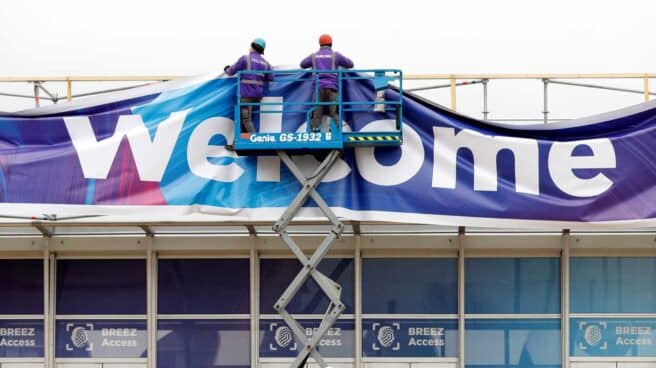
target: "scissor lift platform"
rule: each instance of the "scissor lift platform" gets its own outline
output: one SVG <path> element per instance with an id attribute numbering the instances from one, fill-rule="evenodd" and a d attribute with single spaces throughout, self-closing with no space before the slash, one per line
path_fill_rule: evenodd
<path id="1" fill-rule="evenodd" d="M 312 100 L 272 102 L 241 102 L 239 94 L 235 111 L 235 132 L 240 132 L 242 107 L 250 106 L 253 110 L 252 117 L 261 117 L 267 114 L 282 114 L 285 125 L 295 127 L 294 131 L 271 132 L 267 131 L 239 133 L 235 138 L 235 149 L 239 155 L 266 154 L 274 154 L 277 150 L 303 152 L 322 150 L 342 150 L 346 147 L 363 146 L 399 146 L 402 142 L 402 72 L 398 70 L 340 70 L 318 71 L 294 70 L 258 72 L 252 71 L 243 71 L 237 74 L 238 82 L 246 74 L 261 73 L 274 73 L 274 83 L 293 82 L 312 83 L 314 90 Z M 388 131 L 344 131 L 344 117 L 358 114 L 377 114 L 387 118 L 392 115 L 396 122 L 394 127 Z M 337 76 L 338 86 L 336 102 L 319 102 L 318 97 L 318 80 L 322 74 L 333 74 Z M 329 119 L 329 130 L 314 132 L 309 128 L 312 115 L 316 109 L 329 107 L 337 106 L 338 121 L 332 120 L 326 112 L 323 119 Z M 374 98 L 367 100 L 345 100 L 343 91 L 345 83 L 368 83 L 372 89 Z M 385 98 L 385 90 L 390 87 L 390 82 L 398 82 L 396 97 L 392 100 Z M 305 123 L 305 128 L 297 129 Z"/>
<path id="2" fill-rule="evenodd" d="M 317 349 L 321 340 L 338 319 L 346 307 L 341 300 L 341 286 L 319 271 L 317 267 L 341 235 L 345 227 L 316 189 L 336 162 L 344 149 L 359 146 L 398 146 L 402 144 L 402 76 L 400 70 L 310 71 L 298 71 L 238 72 L 238 82 L 245 73 L 274 73 L 275 82 L 288 81 L 313 83 L 313 101 L 294 101 L 250 103 L 242 103 L 238 95 L 235 111 L 235 132 L 239 132 L 241 125 L 240 113 L 243 106 L 250 106 L 254 109 L 252 116 L 260 116 L 271 113 L 282 114 L 284 127 L 286 114 L 301 119 L 291 124 L 296 130 L 288 132 L 249 132 L 235 135 L 235 149 L 239 155 L 277 154 L 301 185 L 301 189 L 272 228 L 301 263 L 302 269 L 275 303 L 274 308 L 291 330 L 299 347 L 299 352 L 291 367 L 300 368 L 311 358 L 323 368 L 328 366 Z M 309 258 L 289 234 L 287 228 L 302 206 L 311 198 L 330 223 L 330 228 L 326 236 Z M 310 277 L 315 281 L 331 301 L 318 328 L 311 337 L 306 336 L 304 327 L 287 311 L 287 306 Z M 354 117 L 358 114 L 372 114 L 372 120 L 378 117 L 394 121 L 393 127 L 388 131 L 344 131 L 344 116 Z M 337 102 L 319 102 L 317 80 L 322 73 L 332 73 L 337 75 L 338 85 Z M 350 81 L 371 83 L 374 98 L 367 101 L 343 101 L 343 85 Z M 323 153 L 323 160 L 312 175 L 306 177 L 289 154 L 298 152 Z M 311 118 L 314 110 L 337 105 L 339 121 L 329 118 L 328 131 L 311 131 Z M 399 83 L 393 100 L 385 99 L 385 91 L 393 80 Z"/>

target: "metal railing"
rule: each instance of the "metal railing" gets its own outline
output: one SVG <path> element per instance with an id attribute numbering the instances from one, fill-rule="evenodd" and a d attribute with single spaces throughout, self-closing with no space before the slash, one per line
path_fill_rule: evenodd
<path id="1" fill-rule="evenodd" d="M 446 88 L 450 89 L 450 108 L 457 111 L 457 91 L 458 87 L 474 85 L 483 85 L 483 119 L 487 120 L 489 115 L 488 102 L 488 85 L 495 80 L 533 80 L 542 84 L 543 102 L 542 120 L 546 123 L 550 121 L 549 114 L 549 84 L 555 84 L 594 89 L 601 89 L 626 93 L 643 94 L 643 101 L 649 101 L 650 97 L 656 94 L 649 89 L 650 78 L 656 78 L 656 73 L 541 73 L 527 74 L 403 74 L 403 81 L 446 81 L 446 83 L 413 88 L 405 88 L 407 92 L 433 90 Z M 48 100 L 54 103 L 65 100 L 128 89 L 138 87 L 132 86 L 100 90 L 84 93 L 74 94 L 74 84 L 93 82 L 97 83 L 108 82 L 142 82 L 146 84 L 180 78 L 185 76 L 167 75 L 135 75 L 131 76 L 49 76 L 0 77 L 0 83 L 30 83 L 33 87 L 33 95 L 6 92 L 0 91 L 0 96 L 34 99 L 35 106 L 39 106 L 41 100 Z M 638 89 L 623 88 L 590 83 L 576 82 L 571 80 L 643 80 L 643 89 Z M 46 88 L 48 82 L 65 83 L 65 97 Z M 537 119 L 511 119 L 515 121 L 524 121 Z"/>

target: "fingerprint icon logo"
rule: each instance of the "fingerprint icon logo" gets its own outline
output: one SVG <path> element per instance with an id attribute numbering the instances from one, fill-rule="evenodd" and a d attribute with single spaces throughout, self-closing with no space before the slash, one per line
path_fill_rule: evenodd
<path id="1" fill-rule="evenodd" d="M 71 332 L 71 341 L 73 345 L 74 346 L 79 349 L 83 348 L 84 347 L 88 344 L 89 340 L 87 331 L 84 327 L 80 326 L 74 328 Z"/>
<path id="2" fill-rule="evenodd" d="M 385 348 L 389 348 L 393 344 L 395 340 L 395 336 L 393 328 L 389 326 L 382 326 L 378 331 L 377 335 L 377 339 L 381 346 Z"/>
<path id="3" fill-rule="evenodd" d="M 288 326 L 280 326 L 275 330 L 274 339 L 277 344 L 281 347 L 284 348 L 288 347 L 291 343 L 293 339 L 292 333 Z"/>
<path id="4" fill-rule="evenodd" d="M 587 326 L 586 327 L 584 333 L 584 339 L 589 346 L 596 346 L 600 344 L 602 340 L 602 333 L 601 328 L 597 325 L 592 324 Z"/>

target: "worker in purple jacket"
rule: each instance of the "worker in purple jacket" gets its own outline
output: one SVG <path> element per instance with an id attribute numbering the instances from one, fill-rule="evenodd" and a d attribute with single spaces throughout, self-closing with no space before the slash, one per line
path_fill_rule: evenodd
<path id="1" fill-rule="evenodd" d="M 320 49 L 307 57 L 300 63 L 300 68 L 311 68 L 317 70 L 336 70 L 339 68 L 353 68 L 354 64 L 351 60 L 338 52 L 332 50 L 332 40 L 331 36 L 327 34 L 322 34 L 319 39 Z M 338 93 L 338 81 L 337 74 L 333 73 L 318 73 L 319 84 L 318 97 L 319 102 L 333 102 L 337 101 Z M 320 131 L 320 127 L 323 114 L 323 105 L 314 111 L 311 122 L 311 129 L 315 132 Z M 333 119 L 335 124 L 339 124 L 339 118 L 337 112 L 337 105 L 329 105 L 329 114 Z"/>
<path id="2" fill-rule="evenodd" d="M 231 76 L 240 71 L 268 71 L 272 70 L 271 65 L 262 57 L 267 43 L 261 38 L 257 38 L 252 41 L 250 47 L 249 54 L 241 56 L 235 64 L 224 68 L 225 73 Z M 257 103 L 261 102 L 264 92 L 265 83 L 273 80 L 273 73 L 264 73 L 252 74 L 242 74 L 240 86 L 240 102 L 245 103 Z M 240 110 L 241 118 L 241 132 L 255 132 L 252 115 L 253 105 L 249 106 L 242 106 Z"/>

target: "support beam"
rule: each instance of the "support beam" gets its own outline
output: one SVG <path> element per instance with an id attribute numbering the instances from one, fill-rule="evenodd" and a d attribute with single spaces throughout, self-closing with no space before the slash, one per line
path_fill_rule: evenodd
<path id="1" fill-rule="evenodd" d="M 39 90 L 38 83 L 40 82 L 33 82 L 33 89 L 34 97 L 35 107 L 39 107 L 40 105 Z"/>
<path id="2" fill-rule="evenodd" d="M 49 252 L 49 281 L 48 279 L 49 287 L 49 298 L 50 302 L 48 305 L 50 318 L 49 323 L 44 327 L 48 330 L 46 332 L 50 337 L 48 350 L 48 355 L 45 356 L 45 368 L 55 368 L 55 346 L 56 310 L 55 306 L 56 294 L 56 254 L 52 252 Z M 49 242 L 52 242 L 52 238 L 49 238 Z"/>
<path id="3" fill-rule="evenodd" d="M 43 242 L 44 246 L 43 253 L 43 282 L 44 290 L 43 288 L 44 308 L 44 353 L 45 367 L 50 368 L 51 366 L 49 360 L 53 337 L 50 332 L 49 326 L 54 318 L 50 313 L 50 304 L 51 302 L 50 295 L 50 244 L 52 237 L 44 236 Z"/>
<path id="4" fill-rule="evenodd" d="M 456 80 L 453 76 L 450 80 L 450 97 L 451 109 L 455 112 L 457 108 L 456 93 Z"/>
<path id="5" fill-rule="evenodd" d="M 405 92 L 415 92 L 419 91 L 428 90 L 438 89 L 451 87 L 451 83 L 447 83 L 449 84 L 444 84 L 428 86 L 412 88 L 408 89 L 404 89 Z M 456 86 L 462 86 L 478 84 L 483 83 L 484 80 L 473 80 L 471 81 L 465 81 L 457 83 L 456 82 Z"/>
<path id="6" fill-rule="evenodd" d="M 354 236 L 360 236 L 361 234 L 361 226 L 360 222 L 356 222 L 358 221 L 354 222 L 353 223 L 352 225 Z"/>
<path id="7" fill-rule="evenodd" d="M 631 93 L 640 94 L 644 94 L 647 102 L 650 95 L 656 95 L 656 93 L 651 93 L 648 88 L 648 78 L 646 78 L 646 84 L 647 82 L 646 88 L 642 90 L 622 88 L 617 87 L 607 86 L 585 83 L 568 82 L 555 80 L 550 80 L 550 83 L 557 84 L 572 86 L 583 87 L 597 89 L 607 90 L 614 91 Z"/>
<path id="8" fill-rule="evenodd" d="M 68 78 L 66 78 L 66 87 L 67 99 L 68 101 L 72 101 L 72 81 Z"/>
<path id="9" fill-rule="evenodd" d="M 147 368 L 157 368 L 157 296 L 156 292 L 157 288 L 157 256 L 154 250 L 154 239 L 153 235 L 147 235 L 145 242 L 146 242 L 147 281 L 147 333 L 148 339 Z M 147 234 L 154 234 L 148 228 Z"/>
<path id="10" fill-rule="evenodd" d="M 250 266 L 250 341 L 251 348 L 250 367 L 259 367 L 259 327 L 258 323 L 259 319 L 259 253 L 257 249 L 256 236 L 254 233 L 249 235 L 250 247 L 249 262 Z"/>
<path id="11" fill-rule="evenodd" d="M 644 78 L 643 79 L 643 85 L 644 101 L 647 102 L 649 101 L 650 97 L 649 83 L 649 79 L 648 75 L 645 74 Z"/>
<path id="12" fill-rule="evenodd" d="M 489 111 L 488 110 L 488 85 L 489 79 L 484 79 L 481 81 L 483 85 L 483 120 L 488 120 Z"/>
<path id="13" fill-rule="evenodd" d="M 355 301 L 355 359 L 355 367 L 360 368 L 362 363 L 362 269 L 361 236 L 358 228 L 358 232 L 354 235 L 354 275 L 355 283 L 354 287 Z"/>
<path id="14" fill-rule="evenodd" d="M 151 238 L 155 236 L 155 234 L 151 227 L 147 225 L 139 225 L 139 226 L 144 232 L 146 236 L 146 237 Z"/>
<path id="15" fill-rule="evenodd" d="M 548 85 L 550 81 L 551 80 L 544 78 L 546 79 L 542 79 L 543 85 L 543 108 L 544 122 L 546 125 L 549 121 L 548 116 L 549 112 L 548 107 Z"/>
<path id="16" fill-rule="evenodd" d="M 565 229 L 562 233 L 561 273 L 561 330 L 562 368 L 569 368 L 569 272 L 570 246 L 571 238 L 569 229 Z"/>
<path id="17" fill-rule="evenodd" d="M 43 236 L 47 238 L 51 238 L 54 234 L 54 230 L 49 229 L 45 224 L 39 221 L 32 221 L 32 226 L 38 230 Z"/>
<path id="18" fill-rule="evenodd" d="M 461 225 L 458 229 L 458 332 L 458 368 L 465 368 L 465 291 L 465 227 Z"/>

